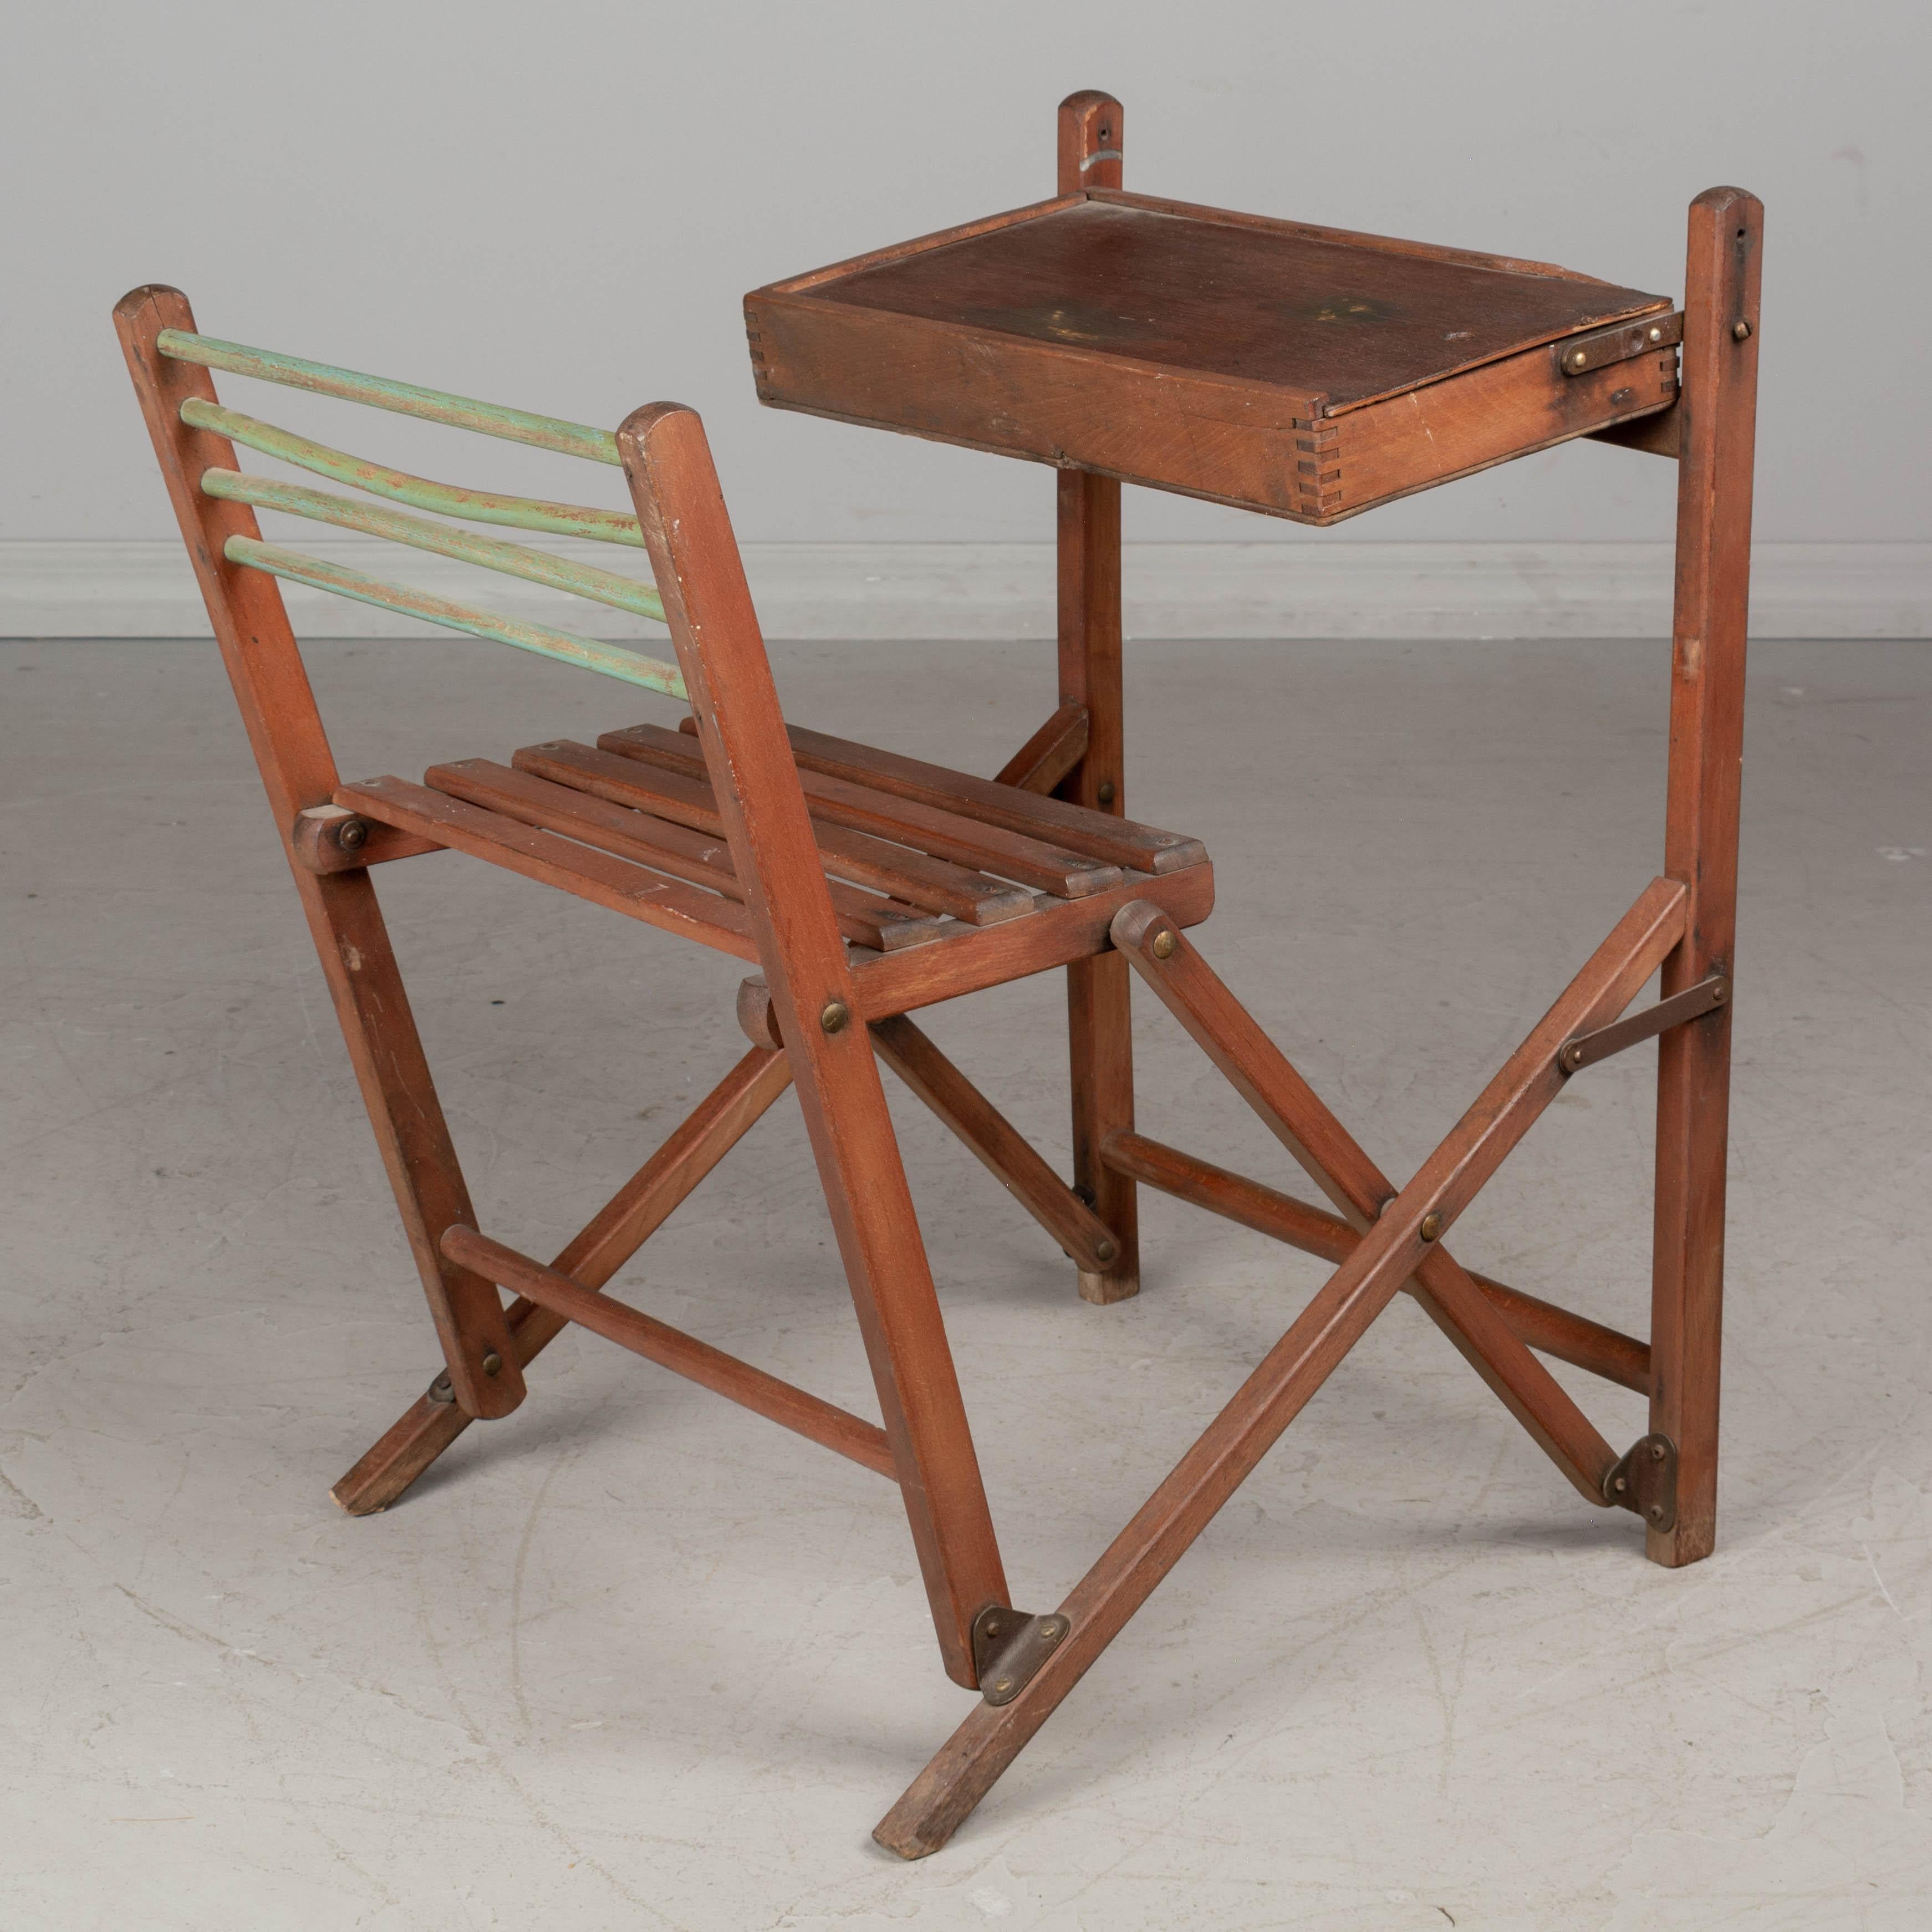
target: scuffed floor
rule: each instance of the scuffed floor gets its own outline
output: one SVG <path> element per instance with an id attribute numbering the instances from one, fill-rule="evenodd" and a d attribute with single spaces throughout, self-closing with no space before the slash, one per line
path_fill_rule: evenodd
<path id="1" fill-rule="evenodd" d="M 1584 1506 L 1409 1304 L 1396 1304 L 944 1853 L 902 1866 L 868 1832 L 968 1705 L 938 1672 L 909 1544 L 889 1486 L 586 1336 L 553 1347 L 517 1417 L 472 1431 L 399 1508 L 352 1522 L 326 1490 L 436 1367 L 419 1295 L 212 646 L 0 646 L 4 794 L 5 1351 L 1 1392 L 0 1924 L 14 1932 L 524 1928 L 1052 1932 L 1304 1927 L 1324 1932 L 1919 1932 L 1932 1921 L 1932 651 L 1922 644 L 1762 646 L 1753 664 L 1738 996 L 1721 1549 L 1680 1574 L 1646 1564 L 1636 1522 Z M 1385 1167 L 1411 1170 L 1656 867 L 1666 694 L 1661 646 L 1134 645 L 1130 808 L 1208 838 L 1221 889 L 1202 946 Z M 1145 1292 L 1109 1310 L 1078 1302 L 1068 1266 L 992 1180 L 894 1094 L 1017 1600 L 1047 1608 L 1104 1544 L 1321 1279 L 1319 1267 L 1161 1197 L 1144 1197 Z M 452 855 L 386 869 L 383 896 L 486 1231 L 551 1252 L 736 1054 L 734 965 Z M 872 1397 L 794 1103 L 784 1100 L 619 1280 L 628 1299 L 864 1412 Z M 1580 1075 L 1457 1232 L 1468 1263 L 1642 1332 L 1647 1292 L 1649 1048 Z M 631 722 L 649 700 L 477 644 L 319 645 L 310 656 L 345 771 L 360 776 Z M 991 770 L 1052 706 L 1046 648 L 810 646 L 776 652 L 793 716 Z M 1041 980 L 932 1016 L 932 1032 L 1056 1161 L 1066 1147 L 1059 987 Z M 1146 1130 L 1276 1181 L 1286 1162 L 1174 1026 L 1143 1000 L 1136 1030 Z M 1615 1441 L 1642 1432 L 1638 1399 L 1564 1372 Z"/>

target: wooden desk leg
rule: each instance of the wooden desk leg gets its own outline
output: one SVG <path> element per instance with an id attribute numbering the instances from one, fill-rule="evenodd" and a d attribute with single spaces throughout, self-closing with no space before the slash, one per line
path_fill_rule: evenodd
<path id="1" fill-rule="evenodd" d="M 1084 706 L 1090 723 L 1084 758 L 1058 788 L 1058 796 L 1118 815 L 1124 812 L 1120 566 L 1120 485 L 1118 481 L 1075 470 L 1059 473 L 1058 500 L 1059 684 L 1060 704 Z M 1118 1258 L 1105 1274 L 1078 1273 L 1079 1292 L 1084 1300 L 1102 1305 L 1132 1297 L 1139 1288 L 1136 1184 L 1105 1165 L 1100 1150 L 1110 1134 L 1133 1128 L 1130 974 L 1124 956 L 1110 952 L 1067 969 L 1075 1189 L 1114 1236 Z M 1123 186 L 1124 110 L 1118 100 L 1097 89 L 1072 93 L 1059 105 L 1057 125 L 1057 192 Z"/>
<path id="2" fill-rule="evenodd" d="M 1718 971 L 1734 977 L 1735 909 L 1749 568 L 1762 206 L 1747 192 L 1726 187 L 1708 190 L 1691 204 L 1686 286 L 1666 870 L 1692 892 L 1685 937 L 1664 964 L 1662 990 L 1667 997 Z M 1660 1039 L 1653 1292 L 1651 1428 L 1676 1443 L 1679 1460 L 1675 1527 L 1647 1533 L 1648 1555 L 1664 1565 L 1684 1565 L 1710 1554 L 1714 1544 L 1731 1001 Z"/>
<path id="3" fill-rule="evenodd" d="M 1089 717 L 1088 747 L 1080 764 L 1058 788 L 1058 796 L 1118 814 L 1124 811 L 1120 555 L 1120 484 L 1114 479 L 1066 471 L 1058 478 L 1059 673 L 1060 700 L 1084 706 Z M 1112 1234 L 1119 1256 L 1106 1274 L 1078 1273 L 1079 1293 L 1089 1302 L 1108 1304 L 1138 1292 L 1136 1184 L 1104 1163 L 1100 1150 L 1111 1134 L 1133 1129 L 1130 970 L 1124 957 L 1111 950 L 1067 968 L 1075 1189 Z"/>

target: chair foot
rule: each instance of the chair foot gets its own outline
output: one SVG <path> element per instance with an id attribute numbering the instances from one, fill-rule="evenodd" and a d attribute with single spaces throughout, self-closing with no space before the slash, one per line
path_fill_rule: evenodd
<path id="1" fill-rule="evenodd" d="M 348 1514 L 358 1516 L 381 1512 L 393 1504 L 461 1434 L 472 1419 L 454 1402 L 426 1391 L 332 1489 L 331 1497 Z"/>

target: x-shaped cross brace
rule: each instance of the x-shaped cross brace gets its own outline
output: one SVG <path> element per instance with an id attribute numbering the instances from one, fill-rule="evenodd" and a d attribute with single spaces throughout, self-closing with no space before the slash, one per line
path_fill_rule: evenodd
<path id="1" fill-rule="evenodd" d="M 1360 1233 L 1353 1251 L 1059 1608 L 1067 1628 L 1022 1690 L 1006 1702 L 978 1705 L 874 1831 L 880 1844 L 904 1856 L 922 1856 L 944 1843 L 1400 1290 L 1413 1280 L 1422 1304 L 1585 1496 L 1604 1503 L 1617 1457 L 1442 1245 L 1441 1238 L 1565 1083 L 1564 1043 L 1614 1021 L 1684 934 L 1688 892 L 1681 884 L 1660 878 L 1651 884 L 1408 1186 L 1397 1194 L 1163 912 L 1143 902 L 1124 908 L 1112 925 L 1113 944 Z"/>

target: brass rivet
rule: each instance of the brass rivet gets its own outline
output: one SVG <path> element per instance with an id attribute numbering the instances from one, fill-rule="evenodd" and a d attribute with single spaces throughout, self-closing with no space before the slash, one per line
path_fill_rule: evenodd
<path id="1" fill-rule="evenodd" d="M 1443 1226 L 1442 1217 L 1440 1213 L 1432 1211 L 1424 1217 L 1419 1228 L 1420 1237 L 1424 1241 L 1433 1241 L 1438 1238 Z"/>
<path id="2" fill-rule="evenodd" d="M 1585 367 L 1587 362 L 1586 352 L 1580 349 L 1572 353 L 1569 359 L 1571 368 L 1581 371 Z"/>
<path id="3" fill-rule="evenodd" d="M 1098 786 L 1096 796 L 1102 805 L 1112 804 L 1118 795 L 1116 788 L 1112 781 L 1104 781 Z"/>
<path id="4" fill-rule="evenodd" d="M 1056 1642 L 1062 1631 L 1057 1625 L 1048 1624 L 1040 1631 L 1040 1641 L 1047 1643 Z"/>
<path id="5" fill-rule="evenodd" d="M 820 1017 L 822 1030 L 828 1034 L 836 1034 L 845 1027 L 850 1018 L 849 1010 L 842 1002 L 835 1000 L 827 1003 L 822 1010 Z"/>
<path id="6" fill-rule="evenodd" d="M 1660 326 L 1653 326 L 1649 332 L 1649 340 L 1654 343 L 1661 342 L 1663 332 Z"/>
<path id="7" fill-rule="evenodd" d="M 1104 1263 L 1111 1262 L 1115 1256 L 1118 1252 L 1116 1246 L 1111 1240 L 1103 1240 L 1095 1244 L 1094 1251 L 1096 1258 Z"/>
<path id="8" fill-rule="evenodd" d="M 501 1355 L 493 1349 L 482 1357 L 482 1366 L 485 1376 L 494 1377 L 500 1372 L 502 1365 Z"/>
<path id="9" fill-rule="evenodd" d="M 1170 929 L 1165 928 L 1155 935 L 1151 943 L 1150 950 L 1155 957 L 1162 959 L 1171 958 L 1176 950 L 1177 940 L 1174 933 Z"/>
<path id="10" fill-rule="evenodd" d="M 1752 332 L 1751 324 L 1747 320 L 1740 319 L 1733 323 L 1731 332 L 1735 340 L 1741 343 L 1749 338 Z"/>
<path id="11" fill-rule="evenodd" d="M 337 834 L 337 842 L 340 848 L 350 850 L 358 849 L 365 843 L 368 835 L 368 825 L 365 820 L 352 818 L 340 823 Z"/>
<path id="12" fill-rule="evenodd" d="M 996 1692 L 1004 1693 L 1012 1688 L 1012 1680 L 1010 1676 L 997 1680 L 993 1688 Z"/>
<path id="13" fill-rule="evenodd" d="M 1720 1005 L 1727 1001 L 1730 988 L 1728 980 L 1720 977 L 1712 988 L 1711 996 L 1714 1004 Z"/>
<path id="14" fill-rule="evenodd" d="M 984 1627 L 985 1634 L 989 1638 L 998 1636 L 1001 1627 L 997 1620 L 989 1620 Z"/>

